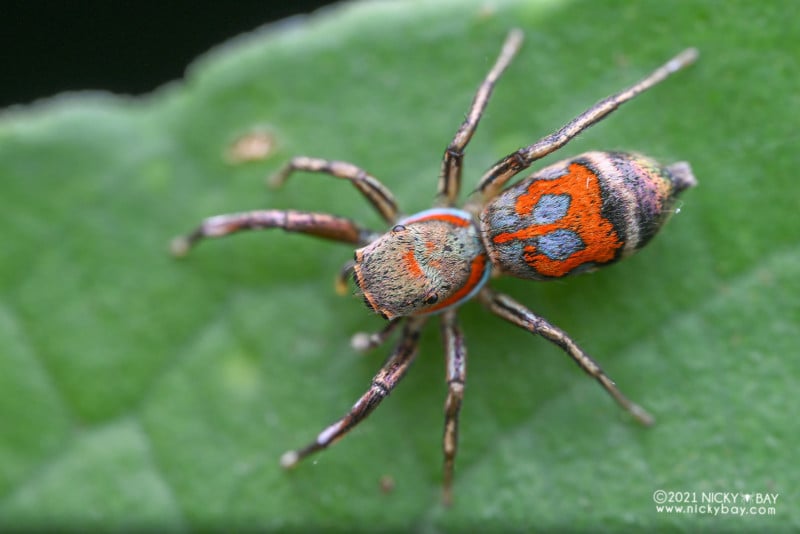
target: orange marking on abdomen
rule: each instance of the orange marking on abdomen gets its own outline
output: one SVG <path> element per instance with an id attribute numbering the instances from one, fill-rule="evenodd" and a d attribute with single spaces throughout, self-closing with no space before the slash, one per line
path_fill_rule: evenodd
<path id="1" fill-rule="evenodd" d="M 491 240 L 498 245 L 515 240 L 525 240 L 544 235 L 559 229 L 567 229 L 576 232 L 586 247 L 563 260 L 555 260 L 537 252 L 536 247 L 530 245 L 525 247 L 524 259 L 536 272 L 545 276 L 557 277 L 564 276 L 580 265 L 590 262 L 606 263 L 614 259 L 617 250 L 624 244 L 619 238 L 611 222 L 602 216 L 603 197 L 598 176 L 583 164 L 571 163 L 567 174 L 551 180 L 533 180 L 526 191 L 516 198 L 515 209 L 519 217 L 531 217 L 534 209 L 542 196 L 546 194 L 560 195 L 567 194 L 570 198 L 570 205 L 564 217 L 551 224 L 535 224 L 513 232 L 500 233 Z"/>

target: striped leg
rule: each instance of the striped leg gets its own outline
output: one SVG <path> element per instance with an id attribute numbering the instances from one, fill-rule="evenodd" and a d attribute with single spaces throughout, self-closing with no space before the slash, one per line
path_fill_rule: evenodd
<path id="1" fill-rule="evenodd" d="M 444 343 L 446 359 L 448 394 L 445 404 L 445 422 L 443 440 L 444 466 L 443 475 L 443 500 L 446 506 L 452 504 L 452 487 L 454 475 L 454 467 L 458 443 L 458 430 L 459 414 L 462 402 L 466 376 L 466 349 L 461 331 L 457 323 L 455 311 L 450 310 L 443 314 L 441 326 Z"/>
<path id="2" fill-rule="evenodd" d="M 411 318 L 406 323 L 401 339 L 385 364 L 375 376 L 368 391 L 356 402 L 348 413 L 339 420 L 322 431 L 312 443 L 300 449 L 289 451 L 283 454 L 280 460 L 281 467 L 292 468 L 301 460 L 311 454 L 326 448 L 342 437 L 354 427 L 367 417 L 393 389 L 405 374 L 416 356 L 420 329 L 425 323 L 425 318 Z"/>
<path id="3" fill-rule="evenodd" d="M 595 378 L 616 401 L 622 407 L 641 423 L 645 425 L 651 425 L 654 421 L 653 417 L 642 408 L 628 399 L 621 392 L 595 361 L 568 336 L 565 332 L 549 323 L 509 297 L 484 288 L 479 294 L 479 299 L 491 312 L 511 323 L 532 333 L 537 334 L 557 345 L 569 355 L 586 373 Z"/>
<path id="4" fill-rule="evenodd" d="M 455 202 L 460 188 L 464 151 L 476 129 L 490 97 L 495 84 L 521 46 L 523 35 L 520 30 L 512 30 L 507 37 L 500 54 L 495 63 L 478 89 L 467 115 L 444 154 L 438 186 L 437 204 L 443 206 L 452 206 Z"/>
<path id="5" fill-rule="evenodd" d="M 268 182 L 271 187 L 278 187 L 283 185 L 290 175 L 296 171 L 316 172 L 326 174 L 351 181 L 354 185 L 379 213 L 387 223 L 392 224 L 396 221 L 398 214 L 398 209 L 393 195 L 390 190 L 379 181 L 364 170 L 350 163 L 302 156 L 293 158 L 285 167 L 269 178 Z"/>
<path id="6" fill-rule="evenodd" d="M 327 214 L 296 211 L 292 210 L 258 210 L 254 211 L 219 215 L 205 219 L 198 228 L 189 234 L 175 238 L 172 242 L 171 249 L 174 255 L 183 256 L 202 239 L 220 237 L 246 230 L 280 228 L 286 231 L 304 233 L 327 239 L 362 245 L 372 240 L 373 233 L 361 227 L 349 219 Z"/>
<path id="7" fill-rule="evenodd" d="M 495 196 L 509 179 L 519 172 L 527 168 L 535 161 L 562 147 L 581 132 L 604 118 L 624 103 L 661 82 L 670 75 L 690 65 L 697 59 L 698 51 L 691 48 L 682 52 L 660 67 L 636 84 L 620 92 L 600 101 L 557 131 L 528 146 L 518 150 L 498 162 L 483 175 L 476 189 L 482 194 L 484 203 Z"/>

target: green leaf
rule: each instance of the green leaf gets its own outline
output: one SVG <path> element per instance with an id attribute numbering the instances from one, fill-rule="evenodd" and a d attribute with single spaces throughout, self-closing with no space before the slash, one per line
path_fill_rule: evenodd
<path id="1" fill-rule="evenodd" d="M 185 81 L 137 99 L 94 93 L 64 95 L 0 114 L 0 207 L 4 252 L 0 268 L 0 529 L 81 528 L 421 530 L 798 530 L 800 523 L 796 445 L 800 430 L 794 411 L 800 316 L 797 153 L 800 95 L 797 91 L 797 2 L 524 2 L 365 2 L 345 5 L 295 23 L 271 26 L 221 46 L 192 66 Z M 297 153 L 353 161 L 381 178 L 409 213 L 430 206 L 441 156 L 508 30 L 524 29 L 524 48 L 500 83 L 466 158 L 468 188 L 496 159 L 556 129 L 600 98 L 626 86 L 686 46 L 698 46 L 702 59 L 582 135 L 555 158 L 593 149 L 636 149 L 666 161 L 689 160 L 701 184 L 684 195 L 682 209 L 647 250 L 613 269 L 549 285 L 504 279 L 492 282 L 569 332 L 600 361 L 624 392 L 656 414 L 656 426 L 641 429 L 555 347 L 499 321 L 472 302 L 460 312 L 470 357 L 453 508 L 440 504 L 443 364 L 436 328 L 428 327 L 416 365 L 389 400 L 345 440 L 286 474 L 277 463 L 282 451 L 305 444 L 363 393 L 387 349 L 360 357 L 348 347 L 351 333 L 382 327 L 357 299 L 336 297 L 331 280 L 353 250 L 297 235 L 254 233 L 204 244 L 181 262 L 167 255 L 167 242 L 208 215 L 264 207 L 331 211 L 380 228 L 379 219 L 347 183 L 301 174 L 279 191 L 263 190 L 263 178 Z M 773 514 L 658 513 L 652 495 L 657 490 L 685 492 L 699 500 L 713 491 L 743 494 L 778 493 Z M 263 130 L 277 143 L 265 160 L 234 164 L 225 156 L 237 138 Z M 394 480 L 394 491 L 381 492 L 382 476 Z"/>

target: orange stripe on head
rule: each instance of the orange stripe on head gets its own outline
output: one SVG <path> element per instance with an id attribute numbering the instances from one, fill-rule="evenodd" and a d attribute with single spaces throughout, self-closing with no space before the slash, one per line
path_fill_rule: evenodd
<path id="1" fill-rule="evenodd" d="M 431 213 L 418 218 L 410 218 L 403 221 L 406 224 L 436 220 L 441 221 L 460 227 L 464 227 L 469 226 L 470 222 L 459 216 L 447 213 Z"/>
<path id="2" fill-rule="evenodd" d="M 436 304 L 433 307 L 425 309 L 423 313 L 431 313 L 448 307 L 457 303 L 466 297 L 474 290 L 478 288 L 486 278 L 486 254 L 480 254 L 471 262 L 471 269 L 469 277 L 465 284 L 449 298 Z"/>
<path id="3" fill-rule="evenodd" d="M 419 278 L 424 276 L 424 273 L 420 265 L 415 256 L 415 251 L 412 249 L 405 253 L 403 257 L 403 261 L 408 273 L 415 278 Z"/>

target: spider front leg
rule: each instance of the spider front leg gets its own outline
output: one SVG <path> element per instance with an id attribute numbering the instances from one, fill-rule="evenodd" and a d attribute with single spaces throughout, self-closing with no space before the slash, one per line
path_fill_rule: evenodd
<path id="1" fill-rule="evenodd" d="M 361 227 L 349 219 L 328 214 L 296 211 L 292 210 L 257 210 L 255 211 L 218 215 L 205 219 L 198 228 L 189 234 L 175 238 L 171 244 L 171 252 L 177 256 L 183 256 L 202 239 L 222 237 L 234 233 L 247 230 L 279 228 L 289 232 L 304 233 L 327 239 L 360 245 L 370 242 L 374 236 L 373 232 Z"/>
<path id="2" fill-rule="evenodd" d="M 296 171 L 318 172 L 351 181 L 354 185 L 379 213 L 387 223 L 391 224 L 396 221 L 398 214 L 397 204 L 391 191 L 378 180 L 359 167 L 346 162 L 299 156 L 293 158 L 286 166 L 269 178 L 268 182 L 271 187 L 278 187 L 283 185 L 290 175 Z"/>
<path id="3" fill-rule="evenodd" d="M 476 129 L 490 97 L 495 84 L 502 73 L 508 66 L 520 47 L 523 39 L 522 30 L 516 29 L 510 32 L 495 63 L 478 89 L 465 120 L 459 128 L 452 141 L 445 150 L 440 173 L 437 197 L 437 204 L 441 206 L 452 206 L 455 202 L 460 188 L 464 151 Z"/>
<path id="4" fill-rule="evenodd" d="M 416 356 L 420 331 L 425 322 L 425 318 L 409 318 L 406 323 L 402 336 L 395 349 L 379 372 L 374 376 L 369 390 L 357 401 L 346 415 L 320 433 L 314 441 L 301 449 L 288 451 L 280 459 L 281 467 L 290 468 L 296 465 L 299 461 L 313 453 L 328 447 L 343 436 L 368 416 L 393 389 L 405 374 Z"/>
<path id="5" fill-rule="evenodd" d="M 445 422 L 443 440 L 444 466 L 443 473 L 443 500 L 446 506 L 452 504 L 452 487 L 454 476 L 454 468 L 458 442 L 458 420 L 462 402 L 466 376 L 466 357 L 467 353 L 462 334 L 457 322 L 455 310 L 445 311 L 442 317 L 441 327 L 445 350 L 448 392 L 445 404 Z"/>
<path id="6" fill-rule="evenodd" d="M 691 48 L 685 50 L 632 86 L 600 101 L 558 130 L 533 144 L 520 149 L 502 159 L 486 172 L 479 182 L 476 191 L 482 193 L 483 203 L 494 197 L 502 188 L 505 183 L 517 173 L 529 167 L 532 163 L 562 147 L 581 132 L 606 117 L 624 103 L 661 82 L 670 75 L 692 64 L 698 57 L 697 49 Z"/>
<path id="7" fill-rule="evenodd" d="M 508 296 L 494 292 L 488 289 L 483 289 L 479 294 L 480 301 L 493 313 L 509 322 L 534 334 L 540 335 L 558 346 L 572 358 L 586 373 L 595 378 L 616 401 L 622 407 L 641 423 L 645 425 L 651 425 L 654 421 L 653 417 L 641 407 L 629 400 L 616 386 L 595 361 L 582 349 L 562 330 L 554 326 L 541 317 L 535 314 Z"/>

